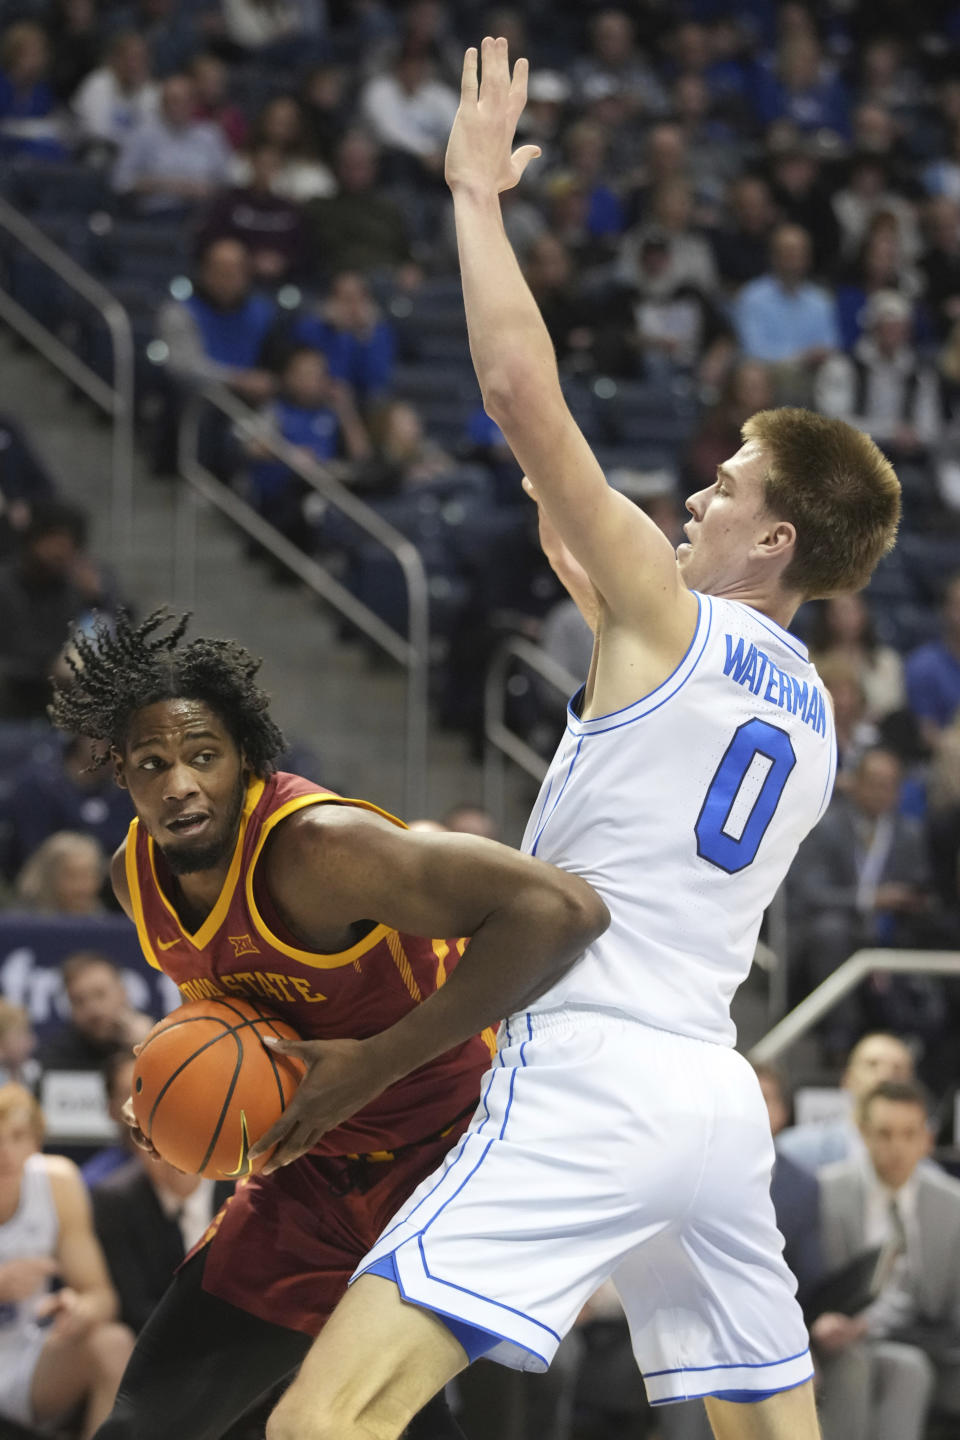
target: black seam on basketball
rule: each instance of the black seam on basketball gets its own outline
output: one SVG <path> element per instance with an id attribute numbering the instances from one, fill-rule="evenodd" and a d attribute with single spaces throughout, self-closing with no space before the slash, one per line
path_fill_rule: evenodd
<path id="1" fill-rule="evenodd" d="M 198 1168 L 198 1173 L 202 1173 L 206 1169 L 221 1133 L 226 1116 L 234 1094 L 242 1067 L 244 1051 L 243 1041 L 235 1033 L 234 1037 L 237 1045 L 237 1055 L 234 1072 L 206 1153 L 201 1164 Z"/>
<path id="2" fill-rule="evenodd" d="M 277 1085 L 281 1109 L 285 1109 L 287 1103 L 279 1069 L 273 1054 L 264 1045 L 264 1049 L 270 1062 Z"/>

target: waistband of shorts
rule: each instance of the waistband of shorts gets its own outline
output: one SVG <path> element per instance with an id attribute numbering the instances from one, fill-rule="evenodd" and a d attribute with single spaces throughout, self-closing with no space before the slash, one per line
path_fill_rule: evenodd
<path id="1" fill-rule="evenodd" d="M 596 1027 L 608 1031 L 642 1032 L 649 1037 L 661 1037 L 726 1051 L 734 1048 L 731 1044 L 654 1025 L 650 1021 L 602 1006 L 566 1006 L 546 1011 L 517 1012 L 502 1023 L 498 1032 L 498 1049 L 504 1049 L 540 1035 L 565 1032 L 591 1027 Z"/>

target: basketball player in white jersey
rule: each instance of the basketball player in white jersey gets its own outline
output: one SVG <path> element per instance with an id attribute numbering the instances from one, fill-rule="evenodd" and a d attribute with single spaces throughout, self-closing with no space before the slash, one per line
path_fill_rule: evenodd
<path id="1" fill-rule="evenodd" d="M 22 1085 L 9 1083 L 0 1087 L 0 1430 L 4 1417 L 25 1426 L 45 1428 L 68 1418 L 78 1405 L 84 1404 L 81 1439 L 90 1436 L 109 1411 L 134 1341 L 130 1331 L 113 1320 L 118 1304 L 92 1224 L 89 1198 L 77 1167 L 64 1157 L 39 1153 L 43 1138 L 43 1118 L 38 1102 Z M 61 1282 L 59 1289 L 50 1290 L 55 1278 Z"/>
<path id="2" fill-rule="evenodd" d="M 572 560 L 571 589 L 598 617 L 590 681 L 570 705 L 567 729 L 527 828 L 524 849 L 590 880 L 611 911 L 611 925 L 559 981 L 503 1024 L 499 1051 L 469 1132 L 388 1226 L 270 1422 L 268 1440 L 393 1440 L 419 1406 L 477 1354 L 532 1371 L 545 1368 L 591 1292 L 612 1277 L 622 1300 L 649 1397 L 656 1404 L 703 1396 L 718 1440 L 814 1440 L 818 1436 L 807 1337 L 768 1196 L 773 1147 L 758 1082 L 734 1044 L 729 1002 L 750 966 L 761 919 L 804 837 L 826 808 L 834 780 L 835 744 L 831 706 L 803 645 L 785 629 L 803 599 L 861 587 L 895 538 L 900 488 L 889 464 L 868 438 L 843 424 L 794 409 L 760 413 L 744 426 L 744 444 L 706 489 L 688 499 L 687 542 L 676 551 L 640 510 L 610 488 L 563 401 L 550 340 L 503 231 L 497 192 L 515 185 L 537 148 L 510 149 L 525 98 L 526 63 L 510 72 L 505 41 L 486 39 L 479 89 L 476 50 L 467 51 L 460 107 L 447 152 L 472 353 L 487 411 L 499 423 Z"/>

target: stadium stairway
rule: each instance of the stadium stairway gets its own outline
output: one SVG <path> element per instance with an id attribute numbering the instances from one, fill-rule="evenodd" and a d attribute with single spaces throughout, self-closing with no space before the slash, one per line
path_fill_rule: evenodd
<path id="1" fill-rule="evenodd" d="M 263 681 L 274 700 L 275 714 L 290 738 L 316 752 L 324 781 L 342 793 L 365 796 L 397 813 L 402 807 L 404 683 L 399 669 L 371 661 L 365 647 L 342 642 L 336 616 L 299 587 L 276 585 L 261 566 L 247 557 L 244 537 L 212 512 L 200 510 L 198 549 L 201 559 L 194 607 L 194 632 L 235 637 L 264 658 Z M 91 549 L 98 558 L 108 557 L 110 431 L 43 361 L 15 345 L 7 332 L 0 333 L 0 371 L 5 379 L 0 407 L 21 421 L 64 496 L 84 506 L 92 516 Z M 113 561 L 119 587 L 141 615 L 157 605 L 174 603 L 175 483 L 155 478 L 140 458 L 135 476 L 135 520 L 131 550 Z M 461 738 L 433 730 L 431 734 L 426 814 L 435 816 L 462 800 L 480 801 L 480 769 L 467 758 Z M 517 842 L 532 797 L 527 783 L 517 784 L 505 838 Z"/>

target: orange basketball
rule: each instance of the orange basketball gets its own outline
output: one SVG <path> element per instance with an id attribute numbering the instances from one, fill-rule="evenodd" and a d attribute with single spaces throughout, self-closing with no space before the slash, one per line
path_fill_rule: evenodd
<path id="1" fill-rule="evenodd" d="M 137 1124 L 161 1156 L 182 1171 L 219 1179 L 235 1179 L 258 1171 L 269 1157 L 265 1155 L 253 1165 L 247 1152 L 277 1120 L 296 1089 L 305 1069 L 300 1061 L 271 1053 L 261 1042 L 262 1035 L 297 1040 L 296 1032 L 261 1004 L 240 999 L 211 999 L 186 1003 L 162 1019 L 145 1038 L 135 1063 L 132 1101 Z"/>

